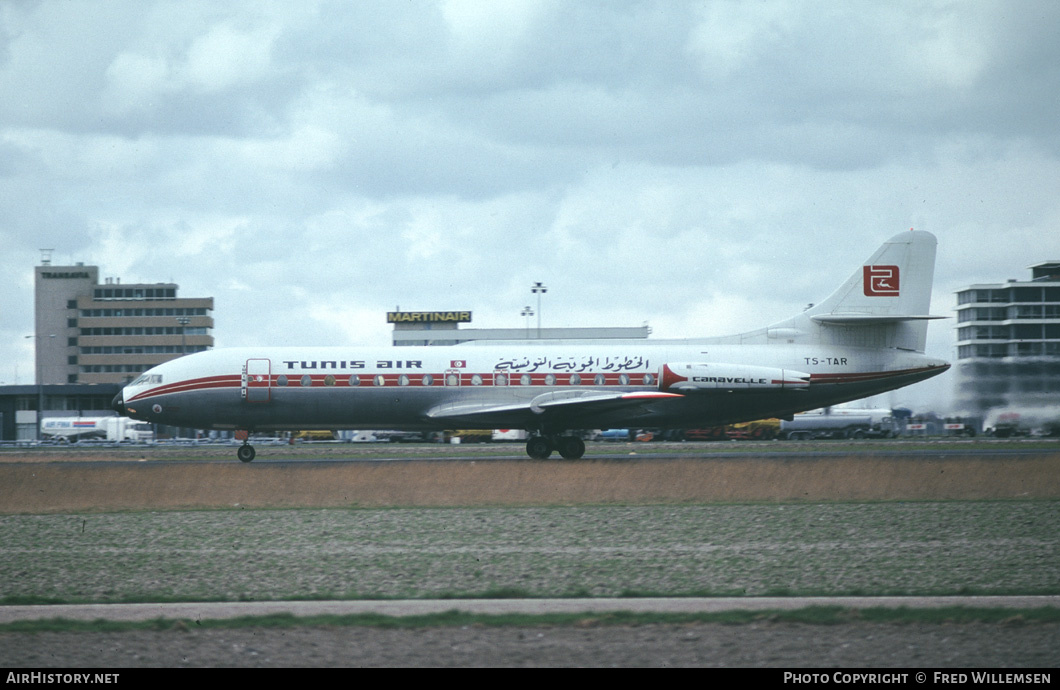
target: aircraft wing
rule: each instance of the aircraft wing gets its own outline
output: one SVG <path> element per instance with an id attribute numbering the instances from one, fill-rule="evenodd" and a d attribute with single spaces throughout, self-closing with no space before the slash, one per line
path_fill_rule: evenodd
<path id="1" fill-rule="evenodd" d="M 511 426 L 522 420 L 531 423 L 541 415 L 547 413 L 561 414 L 567 417 L 577 417 L 623 409 L 632 410 L 657 401 L 683 398 L 683 395 L 656 391 L 614 392 L 586 390 L 582 391 L 558 391 L 542 394 L 530 400 L 513 403 L 501 403 L 479 402 L 474 403 L 458 402 L 444 404 L 431 409 L 425 414 L 430 418 L 451 420 L 478 426 Z"/>

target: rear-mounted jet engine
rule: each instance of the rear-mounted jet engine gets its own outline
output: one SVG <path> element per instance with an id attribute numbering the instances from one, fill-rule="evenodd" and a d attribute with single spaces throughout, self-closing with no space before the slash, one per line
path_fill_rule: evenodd
<path id="1" fill-rule="evenodd" d="M 794 370 L 748 365 L 717 363 L 669 363 L 662 366 L 659 376 L 659 387 L 661 391 L 686 393 L 701 390 L 798 389 L 808 388 L 810 381 L 810 374 Z"/>

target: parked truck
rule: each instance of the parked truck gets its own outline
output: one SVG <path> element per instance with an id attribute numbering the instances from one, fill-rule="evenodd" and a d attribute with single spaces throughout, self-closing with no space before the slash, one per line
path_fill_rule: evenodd
<path id="1" fill-rule="evenodd" d="M 1031 435 L 1031 427 L 1021 416 L 1019 412 L 1005 412 L 997 415 L 987 433 L 997 438 L 1001 438 L 1022 437 Z"/>
<path id="2" fill-rule="evenodd" d="M 898 410 L 878 409 L 824 408 L 794 415 L 792 421 L 782 420 L 780 427 L 780 438 L 792 440 L 805 440 L 831 438 L 849 438 L 853 439 L 872 438 L 884 438 L 896 435 L 901 431 L 900 419 L 907 418 L 909 414 L 900 414 Z"/>
<path id="3" fill-rule="evenodd" d="M 105 416 L 103 417 L 59 417 L 43 418 L 41 422 L 41 435 L 45 437 L 72 442 L 82 439 L 96 438 L 114 442 L 146 442 L 153 439 L 154 434 L 150 424 L 125 417 Z"/>
<path id="4" fill-rule="evenodd" d="M 946 436 L 957 436 L 974 437 L 981 431 L 982 425 L 982 420 L 977 417 L 963 416 L 945 417 L 943 424 L 943 431 Z"/>

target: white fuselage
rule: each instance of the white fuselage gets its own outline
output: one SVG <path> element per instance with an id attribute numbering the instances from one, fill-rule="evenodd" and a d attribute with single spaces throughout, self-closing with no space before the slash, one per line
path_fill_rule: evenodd
<path id="1" fill-rule="evenodd" d="M 685 341 L 623 341 L 619 343 L 377 348 L 247 348 L 216 350 L 187 356 L 156 367 L 122 390 L 124 408 L 134 418 L 177 426 L 223 429 L 364 429 L 522 428 L 555 431 L 584 428 L 701 426 L 778 416 L 852 400 L 913 383 L 944 371 L 949 365 L 918 353 L 889 349 L 782 344 L 729 345 L 689 340 Z M 689 377 L 678 386 L 664 380 L 667 364 L 679 371 L 677 364 L 711 368 L 712 377 Z M 622 395 L 621 405 L 608 398 Z"/>

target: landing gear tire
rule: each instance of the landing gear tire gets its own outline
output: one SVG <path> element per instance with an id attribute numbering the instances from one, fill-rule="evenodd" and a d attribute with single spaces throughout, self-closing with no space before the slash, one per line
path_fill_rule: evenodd
<path id="1" fill-rule="evenodd" d="M 526 444 L 526 451 L 529 457 L 533 459 L 543 460 L 548 458 L 551 454 L 553 450 L 553 446 L 549 439 L 542 436 L 536 436 L 529 438 Z"/>
<path id="2" fill-rule="evenodd" d="M 253 446 L 244 443 L 237 451 L 238 458 L 241 462 L 248 463 L 254 460 L 256 454 Z"/>
<path id="3" fill-rule="evenodd" d="M 557 445 L 560 455 L 564 458 L 570 460 L 575 460 L 580 459 L 584 455 L 586 448 L 584 441 L 580 438 L 573 436 L 566 436 L 558 439 Z"/>

